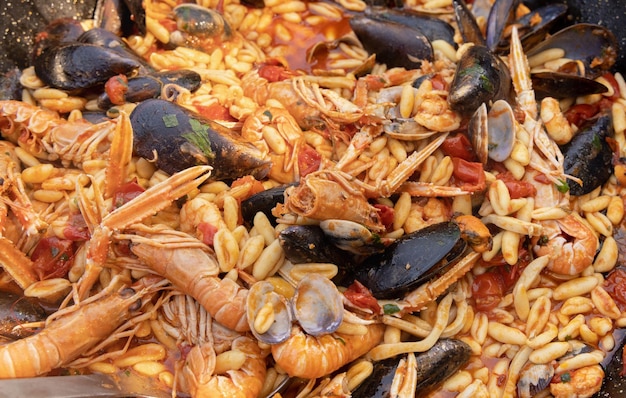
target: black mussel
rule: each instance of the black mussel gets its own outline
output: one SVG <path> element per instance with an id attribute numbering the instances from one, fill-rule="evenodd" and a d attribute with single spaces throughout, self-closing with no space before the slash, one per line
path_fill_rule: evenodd
<path id="1" fill-rule="evenodd" d="M 196 4 L 184 3 L 174 7 L 173 12 L 178 30 L 170 35 L 170 39 L 174 45 L 188 45 L 193 47 L 197 46 L 196 40 L 201 39 L 216 39 L 227 40 L 232 37 L 232 29 L 229 24 L 219 12 Z"/>
<path id="2" fill-rule="evenodd" d="M 4 74 L 0 76 L 0 100 L 22 100 L 22 87 L 20 82 L 21 72 L 19 68 L 13 68 Z"/>
<path id="3" fill-rule="evenodd" d="M 448 100 L 451 108 L 463 114 L 470 115 L 482 104 L 502 99 L 512 103 L 513 91 L 510 74 L 506 65 L 486 47 L 474 45 L 463 54 L 457 65 L 455 76 L 450 86 Z"/>
<path id="4" fill-rule="evenodd" d="M 354 269 L 354 277 L 371 291 L 373 296 L 379 299 L 401 298 L 404 294 L 416 288 L 431 278 L 435 278 L 445 272 L 464 251 L 466 244 L 461 238 L 461 232 L 458 225 L 453 222 L 444 222 L 429 226 L 406 235 L 388 246 L 384 252 L 369 257 L 360 265 Z"/>
<path id="5" fill-rule="evenodd" d="M 549 31 L 567 12 L 567 6 L 563 4 L 550 4 L 534 9 L 516 20 L 515 23 L 519 30 L 520 38 L 524 50 L 528 50 L 544 40 Z M 508 52 L 509 43 L 505 42 L 504 52 Z"/>
<path id="6" fill-rule="evenodd" d="M 531 74 L 532 85 L 536 98 L 541 99 L 546 97 L 550 97 L 558 99 L 593 94 L 600 94 L 608 91 L 607 87 L 597 81 L 584 77 L 570 74 L 554 72 L 539 72 Z"/>
<path id="7" fill-rule="evenodd" d="M 36 36 L 33 51 L 33 59 L 40 55 L 45 49 L 57 46 L 63 43 L 76 41 L 84 31 L 79 21 L 72 18 L 63 18 L 52 21 L 45 29 Z"/>
<path id="8" fill-rule="evenodd" d="M 352 268 L 354 261 L 349 254 L 333 245 L 331 241 L 320 227 L 316 225 L 292 225 L 282 230 L 279 234 L 278 239 L 287 259 L 295 264 L 302 263 L 332 263 L 336 265 L 340 268 Z"/>
<path id="9" fill-rule="evenodd" d="M 407 69 L 415 69 L 420 67 L 423 60 L 432 61 L 434 57 L 432 45 L 425 35 L 420 31 L 395 22 L 380 20 L 360 15 L 355 15 L 350 20 L 350 25 L 365 49 L 370 54 L 376 54 L 376 61 L 387 65 L 388 68 L 397 67 L 403 67 Z"/>
<path id="10" fill-rule="evenodd" d="M 97 124 L 106 121 L 111 121 L 112 119 L 113 118 L 109 117 L 105 111 L 83 111 L 82 114 L 83 119 L 84 119 L 93 124 Z"/>
<path id="11" fill-rule="evenodd" d="M 265 6 L 264 0 L 241 0 L 241 3 L 247 6 L 254 8 L 264 8 Z"/>
<path id="12" fill-rule="evenodd" d="M 114 51 L 95 45 L 83 43 L 69 43 L 44 50 L 35 60 L 34 65 L 37 76 L 46 84 L 52 87 L 68 90 L 82 89 L 95 86 L 106 82 L 109 78 L 119 74 L 127 75 L 136 71 L 141 66 L 138 62 L 120 55 Z"/>
<path id="13" fill-rule="evenodd" d="M 36 299 L 26 297 L 13 293 L 5 291 L 0 291 L 0 336 L 12 339 L 17 339 L 25 337 L 31 334 L 30 329 L 15 328 L 21 324 L 42 321 L 48 316 L 45 311 L 37 301 Z"/>
<path id="14" fill-rule="evenodd" d="M 142 0 L 99 0 L 94 11 L 94 21 L 95 25 L 121 36 L 127 36 L 138 33 L 142 35 L 146 34 L 145 19 L 145 10 L 142 4 Z"/>
<path id="15" fill-rule="evenodd" d="M 560 48 L 565 52 L 564 57 L 570 59 L 579 60 L 583 62 L 586 68 L 585 77 L 593 79 L 601 75 L 612 67 L 616 61 L 618 46 L 617 41 L 613 33 L 609 30 L 599 25 L 587 24 L 576 24 L 561 30 L 528 51 L 526 56 L 530 57 L 545 50 L 555 48 Z"/>
<path id="16" fill-rule="evenodd" d="M 441 339 L 431 349 L 423 353 L 416 354 L 417 370 L 417 377 L 416 396 L 425 396 L 436 388 L 470 361 L 471 349 L 466 343 L 455 339 Z M 377 398 L 388 397 L 393 379 L 398 365 L 399 357 L 394 357 L 374 363 L 374 372 L 360 385 L 352 393 L 353 398 Z"/>
<path id="17" fill-rule="evenodd" d="M 258 179 L 262 179 L 268 174 L 271 164 L 265 160 L 258 149 L 227 128 L 179 105 L 165 100 L 151 99 L 140 103 L 130 115 L 134 136 L 133 144 L 136 155 L 155 161 L 157 167 L 170 174 L 196 165 L 207 164 L 213 167 L 211 180 L 225 180 L 239 178 L 249 174 Z"/>
<path id="18" fill-rule="evenodd" d="M 466 3 L 462 0 L 453 0 L 454 12 L 455 18 L 462 38 L 465 43 L 473 43 L 480 46 L 487 46 L 483 35 L 476 21 L 475 17 L 467 7 Z"/>
<path id="19" fill-rule="evenodd" d="M 488 17 L 485 39 L 486 45 L 491 51 L 495 51 L 502 37 L 506 26 L 510 24 L 514 18 L 514 12 L 520 0 L 498 0 L 494 2 Z"/>
<path id="20" fill-rule="evenodd" d="M 149 63 L 130 48 L 120 37 L 105 29 L 101 28 L 92 28 L 78 37 L 77 41 L 101 46 L 116 52 L 122 57 L 131 59 L 137 62 L 141 65 L 138 71 L 139 74 L 148 74 L 156 71 Z"/>
<path id="21" fill-rule="evenodd" d="M 240 209 L 243 221 L 249 225 L 253 225 L 254 218 L 258 211 L 265 214 L 271 222 L 275 225 L 275 218 L 272 214 L 272 209 L 279 203 L 284 203 L 284 193 L 286 188 L 296 184 L 290 184 L 288 185 L 283 185 L 265 190 L 255 194 L 246 199 L 242 200 L 240 205 Z"/>
<path id="22" fill-rule="evenodd" d="M 373 7 L 366 10 L 365 14 L 373 18 L 391 21 L 399 23 L 408 27 L 417 29 L 431 42 L 438 40 L 444 40 L 456 48 L 457 44 L 454 40 L 454 28 L 446 22 L 434 16 L 409 9 L 394 9 Z"/>
<path id="23" fill-rule="evenodd" d="M 602 115 L 597 118 L 589 121 L 586 125 L 582 126 L 578 132 L 568 144 L 564 145 L 561 149 L 564 156 L 564 168 L 565 174 L 582 179 L 582 186 L 575 182 L 568 179 L 569 191 L 571 195 L 583 195 L 590 192 L 607 181 L 612 172 L 612 151 L 605 138 L 613 136 L 613 130 L 612 119 L 610 115 Z"/>
<path id="24" fill-rule="evenodd" d="M 626 341 L 626 329 L 614 329 L 613 334 L 615 341 L 615 347 L 605 356 L 605 360 L 601 364 L 605 373 L 605 377 L 600 391 L 594 395 L 594 398 L 609 398 L 621 396 L 626 389 L 626 379 L 623 373 L 624 366 L 623 355 L 624 346 Z"/>
<path id="25" fill-rule="evenodd" d="M 123 100 L 125 102 L 140 102 L 149 99 L 162 97 L 162 90 L 165 85 L 176 85 L 192 92 L 198 89 L 201 84 L 201 77 L 198 73 L 191 70 L 172 70 L 174 71 L 155 72 L 149 75 L 138 76 L 128 79 L 127 88 Z M 107 109 L 114 105 L 120 105 L 112 103 L 106 91 L 98 97 L 98 107 L 101 109 Z"/>

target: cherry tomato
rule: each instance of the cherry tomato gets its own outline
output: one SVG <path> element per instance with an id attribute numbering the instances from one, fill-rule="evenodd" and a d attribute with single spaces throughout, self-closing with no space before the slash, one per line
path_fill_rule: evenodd
<path id="1" fill-rule="evenodd" d="M 472 294 L 476 303 L 476 308 L 480 311 L 489 311 L 497 306 L 504 295 L 505 290 L 504 285 L 504 281 L 500 273 L 496 272 L 488 272 L 475 276 L 472 286 Z"/>
<path id="2" fill-rule="evenodd" d="M 209 246 L 213 246 L 214 242 L 214 237 L 217 231 L 218 231 L 217 227 L 216 227 L 209 223 L 205 222 L 198 223 L 197 229 L 201 233 L 202 237 L 202 242 Z"/>
<path id="3" fill-rule="evenodd" d="M 31 256 L 33 263 L 33 269 L 38 276 L 40 280 L 53 278 L 64 277 L 72 265 L 74 260 L 75 248 L 73 241 L 65 239 L 60 239 L 54 236 L 45 238 L 39 241 Z"/>
<path id="4" fill-rule="evenodd" d="M 229 112 L 228 108 L 225 107 L 218 103 L 213 104 L 208 106 L 200 105 L 195 104 L 195 106 L 199 113 L 208 118 L 212 120 L 227 121 L 237 121 Z"/>
<path id="5" fill-rule="evenodd" d="M 90 239 L 90 234 L 87 226 L 82 214 L 77 212 L 78 213 L 72 213 L 69 218 L 68 224 L 63 231 L 63 234 L 66 239 L 74 241 L 85 241 Z"/>
<path id="6" fill-rule="evenodd" d="M 453 167 L 453 176 L 461 182 L 471 186 L 480 187 L 485 185 L 485 177 L 482 163 L 476 162 L 469 162 L 461 158 L 456 157 L 452 157 Z M 462 189 L 465 185 L 461 185 Z"/>
<path id="7" fill-rule="evenodd" d="M 266 79 L 271 82 L 281 81 L 291 77 L 292 73 L 285 69 L 285 67 L 281 65 L 263 64 L 258 71 L 259 76 Z"/>
<path id="8" fill-rule="evenodd" d="M 526 181 L 520 181 L 515 179 L 510 172 L 506 171 L 508 172 L 498 174 L 497 178 L 503 181 L 508 189 L 511 198 L 515 199 L 524 197 L 535 196 L 536 192 L 536 188 L 530 183 Z"/>
<path id="9" fill-rule="evenodd" d="M 133 180 L 120 186 L 114 194 L 113 199 L 113 203 L 116 208 L 121 206 L 130 201 L 141 194 L 145 189 L 139 185 L 135 178 Z"/>
<path id="10" fill-rule="evenodd" d="M 372 295 L 370 291 L 363 285 L 360 282 L 356 281 L 350 285 L 344 293 L 344 296 L 357 307 L 366 308 L 370 309 L 376 314 L 380 313 L 381 309 L 376 299 Z"/>
<path id="11" fill-rule="evenodd" d="M 460 158 L 469 162 L 471 162 L 476 159 L 469 140 L 465 134 L 457 134 L 453 136 L 446 138 L 442 144 L 441 148 L 445 155 Z"/>
<path id="12" fill-rule="evenodd" d="M 298 159 L 298 164 L 300 172 L 300 176 L 303 177 L 310 173 L 318 170 L 321 163 L 321 155 L 313 148 L 307 144 L 303 144 L 305 145 L 301 145 L 299 154 Z"/>
<path id="13" fill-rule="evenodd" d="M 609 274 L 605 280 L 604 284 L 604 288 L 615 301 L 618 306 L 622 311 L 626 310 L 626 270 L 622 268 L 617 268 Z"/>
<path id="14" fill-rule="evenodd" d="M 379 210 L 379 216 L 383 225 L 388 229 L 393 225 L 394 217 L 394 209 L 391 207 L 381 204 L 375 204 L 374 207 Z"/>
<path id="15" fill-rule="evenodd" d="M 126 76 L 122 74 L 115 76 L 110 78 L 105 84 L 105 90 L 112 104 L 119 105 L 126 103 L 125 97 L 128 90 L 128 80 Z"/>
<path id="16" fill-rule="evenodd" d="M 573 106 L 565 112 L 565 116 L 569 123 L 575 125 L 579 127 L 587 120 L 595 115 L 599 110 L 599 106 L 596 104 L 578 104 Z"/>

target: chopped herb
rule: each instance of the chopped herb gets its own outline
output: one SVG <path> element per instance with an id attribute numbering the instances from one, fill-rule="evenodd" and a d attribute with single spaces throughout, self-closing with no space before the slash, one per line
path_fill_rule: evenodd
<path id="1" fill-rule="evenodd" d="M 567 193 L 569 190 L 569 186 L 567 182 L 565 181 L 560 180 L 560 183 L 556 184 L 557 190 L 562 193 Z"/>
<path id="2" fill-rule="evenodd" d="M 335 339 L 339 341 L 344 345 L 346 344 L 345 340 L 340 337 L 336 337 L 335 335 Z"/>
<path id="3" fill-rule="evenodd" d="M 263 112 L 263 115 L 267 117 L 270 120 L 268 121 L 272 121 L 273 117 L 272 113 L 270 112 L 272 111 L 267 110 Z"/>
<path id="4" fill-rule="evenodd" d="M 210 127 L 196 119 L 190 119 L 189 122 L 192 129 L 192 132 L 182 134 L 182 137 L 195 146 L 208 158 L 214 158 L 214 154 L 211 148 L 211 140 L 210 142 L 208 131 Z"/>
<path id="5" fill-rule="evenodd" d="M 63 261 L 68 261 L 69 259 L 69 255 L 68 257 L 67 253 L 63 253 L 60 258 Z"/>
<path id="6" fill-rule="evenodd" d="M 470 76 L 474 76 L 478 78 L 480 84 L 483 89 L 492 93 L 494 89 L 493 85 L 487 76 L 486 71 L 479 65 L 476 64 L 461 70 L 459 73 L 460 77 Z"/>
<path id="7" fill-rule="evenodd" d="M 401 310 L 400 309 L 397 305 L 393 304 L 384 304 L 383 307 L 383 311 L 385 315 L 391 315 L 399 312 Z"/>
<path id="8" fill-rule="evenodd" d="M 571 381 L 571 376 L 569 372 L 565 372 L 567 373 L 563 373 L 560 378 L 562 382 L 567 383 Z"/>
<path id="9" fill-rule="evenodd" d="M 602 148 L 601 141 L 600 143 L 600 138 L 598 134 L 594 134 L 593 140 L 592 141 L 593 149 L 597 151 L 600 151 Z"/>
<path id="10" fill-rule="evenodd" d="M 126 376 L 130 376 L 131 374 L 129 370 L 125 370 L 124 373 Z"/>
<path id="11" fill-rule="evenodd" d="M 178 117 L 174 114 L 167 114 L 162 117 L 165 127 L 171 128 L 169 127 L 175 127 L 179 125 L 177 118 Z"/>
<path id="12" fill-rule="evenodd" d="M 547 235 L 541 235 L 537 243 L 538 243 L 539 246 L 543 246 L 547 245 L 549 239 Z"/>
<path id="13" fill-rule="evenodd" d="M 371 237 L 374 244 L 378 244 L 381 243 L 381 237 L 380 235 L 376 233 L 372 233 Z"/>

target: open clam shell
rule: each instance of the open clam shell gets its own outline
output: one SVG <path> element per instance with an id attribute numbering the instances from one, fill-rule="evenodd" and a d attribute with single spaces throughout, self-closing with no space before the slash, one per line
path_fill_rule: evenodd
<path id="1" fill-rule="evenodd" d="M 293 319 L 289 304 L 286 298 L 275 292 L 272 284 L 266 281 L 261 281 L 254 284 L 250 289 L 247 298 L 247 316 L 250 328 L 254 336 L 260 341 L 267 344 L 277 344 L 283 342 L 288 339 L 291 333 L 291 326 Z M 273 317 L 273 321 L 267 330 L 257 330 L 257 319 L 259 316 L 266 317 Z"/>
<path id="2" fill-rule="evenodd" d="M 332 333 L 337 330 L 343 319 L 343 307 L 342 296 L 334 284 L 327 278 L 318 274 L 309 274 L 302 279 L 299 283 L 292 302 L 295 317 L 304 331 L 311 335 L 316 336 Z"/>

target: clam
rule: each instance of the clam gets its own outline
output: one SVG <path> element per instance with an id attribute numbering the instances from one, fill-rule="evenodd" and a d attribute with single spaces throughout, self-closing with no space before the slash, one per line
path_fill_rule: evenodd
<path id="1" fill-rule="evenodd" d="M 308 274 L 299 283 L 292 301 L 294 315 L 303 330 L 309 334 L 315 336 L 332 333 L 337 330 L 343 319 L 343 307 L 342 296 L 335 285 L 327 278 L 318 274 Z"/>
<path id="2" fill-rule="evenodd" d="M 268 344 L 276 344 L 284 341 L 288 339 L 291 333 L 291 326 L 293 319 L 289 303 L 285 297 L 274 291 L 274 287 L 270 282 L 264 281 L 259 281 L 252 286 L 249 291 L 246 302 L 248 323 L 253 334 L 259 341 Z M 262 317 L 270 321 L 262 322 L 258 317 Z M 266 323 L 262 328 L 259 323 Z"/>
<path id="3" fill-rule="evenodd" d="M 468 132 L 473 146 L 478 158 L 483 164 L 487 164 L 487 157 L 495 161 L 501 162 L 508 158 L 512 151 L 515 141 L 515 117 L 511 107 L 505 100 L 498 100 L 492 106 L 488 113 L 484 103 L 480 106 L 471 118 L 468 128 Z"/>

